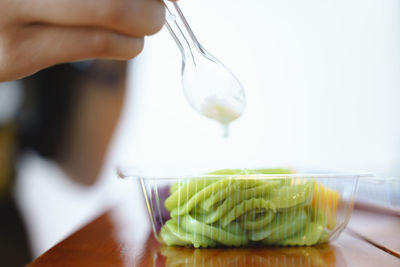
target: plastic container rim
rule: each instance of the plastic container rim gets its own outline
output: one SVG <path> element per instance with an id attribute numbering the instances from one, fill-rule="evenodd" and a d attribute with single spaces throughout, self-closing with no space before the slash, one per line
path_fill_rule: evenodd
<path id="1" fill-rule="evenodd" d="M 285 178 L 344 178 L 370 178 L 374 179 L 377 178 L 375 174 L 367 172 L 351 172 L 319 173 L 304 173 L 282 174 L 242 174 L 238 175 L 230 174 L 208 174 L 200 175 L 202 174 L 192 175 L 160 176 L 142 175 L 126 174 L 118 168 L 117 170 L 117 174 L 120 179 L 132 180 L 136 179 L 151 180 L 166 180 L 189 179 L 202 179 L 209 178 L 207 179 L 218 178 L 224 178 L 229 177 L 239 179 L 257 179 L 264 178 L 262 179 Z"/>

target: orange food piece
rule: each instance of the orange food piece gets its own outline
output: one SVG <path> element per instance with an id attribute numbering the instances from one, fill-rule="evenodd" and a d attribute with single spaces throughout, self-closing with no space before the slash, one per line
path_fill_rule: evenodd
<path id="1" fill-rule="evenodd" d="M 326 216 L 328 221 L 327 225 L 328 229 L 333 229 L 335 226 L 335 220 L 337 207 L 339 202 L 340 196 L 338 192 L 327 188 L 323 186 L 323 185 L 319 183 L 315 183 L 314 188 L 313 194 L 312 205 L 318 212 L 320 212 Z"/>

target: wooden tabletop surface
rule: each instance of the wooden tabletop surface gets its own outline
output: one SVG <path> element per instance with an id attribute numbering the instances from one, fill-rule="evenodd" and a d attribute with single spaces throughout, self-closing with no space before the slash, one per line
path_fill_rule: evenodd
<path id="1" fill-rule="evenodd" d="M 383 213 L 378 211 L 372 213 L 368 210 L 364 209 L 357 209 L 354 214 L 348 226 L 348 230 L 365 240 L 386 251 L 395 255 L 400 256 L 400 216 L 392 214 Z"/>
<path id="2" fill-rule="evenodd" d="M 112 209 L 94 220 L 49 250 L 34 261 L 30 266 L 34 267 L 45 266 L 86 266 L 136 266 L 140 267 L 205 266 L 217 267 L 230 266 L 278 266 L 282 267 L 325 266 L 341 266 L 355 267 L 359 266 L 400 267 L 400 217 L 395 215 L 386 215 L 363 210 L 356 210 L 354 214 L 348 229 L 336 240 L 328 244 L 311 247 L 277 248 L 237 249 L 197 249 L 168 247 L 160 245 L 151 234 L 145 234 L 143 239 L 134 238 L 135 233 L 120 216 L 116 216 L 116 209 Z"/>

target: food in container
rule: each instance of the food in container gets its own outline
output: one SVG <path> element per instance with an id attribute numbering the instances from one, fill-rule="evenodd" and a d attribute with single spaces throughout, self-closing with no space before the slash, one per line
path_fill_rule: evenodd
<path id="1" fill-rule="evenodd" d="M 289 169 L 226 169 L 198 176 L 168 177 L 138 177 L 142 187 L 156 238 L 161 242 L 170 246 L 181 246 L 198 248 L 227 247 L 280 246 L 308 246 L 326 242 L 338 236 L 348 222 L 352 211 L 358 178 L 364 174 L 295 174 Z"/>

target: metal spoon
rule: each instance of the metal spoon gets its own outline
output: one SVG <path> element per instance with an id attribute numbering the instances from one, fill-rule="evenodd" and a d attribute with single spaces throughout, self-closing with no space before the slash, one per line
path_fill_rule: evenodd
<path id="1" fill-rule="evenodd" d="M 240 116 L 244 110 L 246 102 L 245 92 L 241 84 L 231 71 L 207 51 L 203 47 L 196 38 L 177 3 L 164 0 L 167 12 L 166 19 L 166 25 L 171 35 L 179 47 L 182 54 L 182 66 L 181 75 L 184 94 L 190 105 L 197 111 L 203 115 L 219 122 L 224 126 L 226 136 L 228 133 L 228 124 Z"/>

